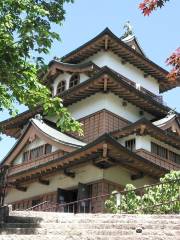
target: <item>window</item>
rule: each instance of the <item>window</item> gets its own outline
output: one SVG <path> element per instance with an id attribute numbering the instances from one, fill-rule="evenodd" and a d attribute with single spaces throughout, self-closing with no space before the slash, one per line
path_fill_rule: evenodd
<path id="1" fill-rule="evenodd" d="M 36 148 L 30 150 L 23 153 L 23 162 L 30 161 L 28 160 L 33 160 L 41 156 L 52 152 L 52 145 L 48 144 L 44 144 L 46 145 L 42 145 Z"/>
<path id="2" fill-rule="evenodd" d="M 158 155 L 163 158 L 166 158 L 167 160 L 168 156 L 168 152 L 166 148 L 159 146 L 159 145 L 152 142 L 151 143 L 151 152 L 156 154 L 157 155 Z"/>
<path id="3" fill-rule="evenodd" d="M 128 140 L 125 142 L 125 146 L 128 150 L 133 151 L 135 150 L 135 146 L 136 142 L 135 139 L 130 139 L 132 140 Z"/>
<path id="4" fill-rule="evenodd" d="M 69 88 L 71 88 L 77 85 L 78 84 L 79 84 L 80 79 L 80 75 L 79 74 L 76 74 L 72 75 L 72 76 L 69 83 Z"/>
<path id="5" fill-rule="evenodd" d="M 151 152 L 163 158 L 168 159 L 177 163 L 180 164 L 180 155 L 177 154 L 159 145 L 152 142 L 151 143 Z"/>
<path id="6" fill-rule="evenodd" d="M 29 151 L 27 151 L 23 153 L 23 157 L 22 161 L 24 162 L 28 161 L 29 155 Z"/>
<path id="7" fill-rule="evenodd" d="M 63 80 L 58 84 L 57 89 L 57 94 L 60 94 L 65 91 L 66 87 L 66 82 L 67 81 Z"/>
<path id="8" fill-rule="evenodd" d="M 169 160 L 176 162 L 176 163 L 180 164 L 180 155 L 177 154 L 171 151 L 169 151 Z"/>
<path id="9" fill-rule="evenodd" d="M 30 151 L 30 160 L 33 160 L 43 155 L 44 154 L 43 149 L 44 151 L 44 146 L 40 146 L 40 147 L 35 148 L 31 150 Z"/>
<path id="10" fill-rule="evenodd" d="M 52 151 L 52 145 L 48 144 L 46 144 L 45 147 L 45 154 L 51 153 Z"/>

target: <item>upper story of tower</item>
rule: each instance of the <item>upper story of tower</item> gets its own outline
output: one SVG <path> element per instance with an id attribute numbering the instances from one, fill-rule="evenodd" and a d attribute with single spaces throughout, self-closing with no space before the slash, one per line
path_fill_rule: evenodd
<path id="1" fill-rule="evenodd" d="M 73 117 L 79 121 L 99 111 L 106 110 L 130 123 L 134 123 L 140 119 L 145 118 L 151 121 L 155 121 L 165 117 L 171 109 L 165 105 L 160 94 L 177 86 L 179 81 L 172 81 L 167 78 L 168 72 L 147 58 L 134 35 L 127 35 L 120 38 L 115 35 L 107 28 L 94 38 L 89 41 L 60 59 L 56 58 L 49 63 L 49 68 L 46 74 L 42 76 L 42 82 L 52 90 L 52 96 L 60 96 L 63 100 L 64 106 L 68 108 Z M 38 113 L 43 113 L 40 107 L 38 110 L 25 112 L 12 119 L 6 120 L 0 124 L 5 134 L 15 137 L 19 137 L 23 128 L 28 122 L 31 117 Z M 54 118 L 48 119 L 52 122 L 56 122 L 56 115 Z"/>

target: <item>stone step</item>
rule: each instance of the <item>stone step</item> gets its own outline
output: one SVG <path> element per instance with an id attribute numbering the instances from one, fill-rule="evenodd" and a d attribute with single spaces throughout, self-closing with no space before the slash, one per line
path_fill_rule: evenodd
<path id="1" fill-rule="evenodd" d="M 139 227 L 140 227 L 143 229 L 151 229 L 162 230 L 160 229 L 169 230 L 179 230 L 180 228 L 180 222 L 176 224 L 158 224 L 138 223 L 98 223 L 98 224 L 94 222 L 92 223 L 83 223 L 79 224 L 75 223 L 71 224 L 72 225 L 65 223 L 43 223 L 45 222 L 39 223 L 19 223 L 15 222 L 17 223 L 8 223 L 0 224 L 0 228 L 46 228 L 57 229 L 55 228 L 62 229 L 76 228 L 83 229 L 127 229 L 131 229 L 133 230 Z"/>
<path id="2" fill-rule="evenodd" d="M 9 216 L 6 218 L 6 222 L 11 223 L 37 223 L 37 224 L 43 221 L 43 219 L 41 218 L 35 217 L 31 217 L 15 216 Z M 51 220 L 53 220 L 52 218 Z"/>
<path id="3" fill-rule="evenodd" d="M 115 237 L 111 236 L 111 238 L 108 236 L 95 236 L 89 235 L 83 236 L 79 236 L 63 235 L 65 236 L 57 235 L 16 235 L 1 235 L 0 238 L 0 240 L 50 240 L 54 239 L 59 240 L 180 240 L 180 237 L 178 236 L 174 237 L 168 236 L 156 236 L 156 237 L 153 235 L 146 236 L 142 235 L 122 236 Z"/>
<path id="4" fill-rule="evenodd" d="M 96 214 L 89 214 L 91 213 L 85 214 L 79 214 L 67 213 L 51 212 L 47 212 L 29 211 L 14 211 L 10 212 L 11 217 L 12 216 L 37 217 L 45 218 L 48 216 L 49 218 L 53 217 L 74 218 L 94 218 L 102 218 L 103 215 L 106 218 L 124 219 L 124 217 L 134 219 L 134 218 L 143 219 L 179 219 L 180 221 L 180 214 L 172 214 L 174 215 L 169 214 L 165 215 L 161 214 L 162 215 L 152 214 L 154 215 L 148 214 L 147 215 L 141 214 L 117 214 L 100 214 L 102 213 Z"/>
<path id="5" fill-rule="evenodd" d="M 104 216 L 96 218 L 90 218 L 86 214 L 86 218 L 85 216 L 80 218 L 74 217 L 64 217 L 63 215 L 57 216 L 55 215 L 54 217 L 47 214 L 46 217 L 38 217 L 40 218 L 34 217 L 26 217 L 14 216 L 10 216 L 7 218 L 7 222 L 12 223 L 65 223 L 69 224 L 78 223 L 92 223 L 96 222 L 97 224 L 102 223 L 135 223 L 139 223 L 158 224 L 176 224 L 180 222 L 180 218 L 168 218 L 160 219 L 151 217 L 147 218 L 145 217 L 141 218 L 137 217 L 136 218 L 125 216 L 123 217 L 125 218 L 108 217 Z"/>
<path id="6" fill-rule="evenodd" d="M 0 229 L 0 233 L 3 235 L 7 234 L 8 235 L 14 234 L 21 235 L 28 235 L 32 234 L 41 235 L 66 235 L 77 236 L 81 235 L 84 236 L 88 235 L 97 236 L 102 235 L 109 236 L 113 236 L 130 235 L 128 236 L 135 235 L 146 235 L 163 236 L 161 235 L 168 236 L 180 236 L 180 230 L 166 230 L 160 229 L 162 230 L 150 229 L 142 229 L 142 233 L 137 233 L 135 229 L 134 230 L 130 229 L 125 230 L 119 229 L 81 229 L 70 227 L 65 229 L 51 228 L 14 228 Z"/>

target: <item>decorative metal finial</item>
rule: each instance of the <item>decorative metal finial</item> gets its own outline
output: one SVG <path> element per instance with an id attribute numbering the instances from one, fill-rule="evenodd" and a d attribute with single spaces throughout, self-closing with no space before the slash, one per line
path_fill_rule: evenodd
<path id="1" fill-rule="evenodd" d="M 57 61 L 61 61 L 61 58 L 56 56 L 54 56 L 53 60 Z"/>
<path id="2" fill-rule="evenodd" d="M 173 108 L 175 109 L 171 109 L 168 113 L 167 116 L 175 115 L 176 113 L 176 108 Z"/>
<path id="3" fill-rule="evenodd" d="M 124 24 L 123 29 L 125 30 L 124 34 L 121 38 L 123 39 L 130 36 L 133 36 L 133 29 L 130 23 L 130 21 L 128 21 Z"/>
<path id="4" fill-rule="evenodd" d="M 41 121 L 39 122 L 43 122 L 43 118 L 41 114 L 36 114 L 35 117 L 35 119 Z"/>

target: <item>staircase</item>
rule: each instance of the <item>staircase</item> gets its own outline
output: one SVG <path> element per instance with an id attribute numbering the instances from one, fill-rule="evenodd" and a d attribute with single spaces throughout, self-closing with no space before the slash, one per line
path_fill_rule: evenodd
<path id="1" fill-rule="evenodd" d="M 37 212 L 28 212 L 22 211 L 17 212 L 10 212 L 10 216 L 6 218 L 6 223 L 1 223 L 0 230 L 0 240 L 48 240 L 52 239 L 57 240 L 180 240 L 180 215 L 124 215 L 102 214 L 76 214 L 78 215 L 61 213 Z"/>

